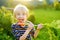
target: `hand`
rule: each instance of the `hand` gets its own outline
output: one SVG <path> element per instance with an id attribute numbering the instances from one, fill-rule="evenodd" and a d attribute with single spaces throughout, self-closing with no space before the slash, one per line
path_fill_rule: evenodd
<path id="1" fill-rule="evenodd" d="M 34 25 L 31 21 L 28 25 L 28 29 L 32 30 L 30 29 L 34 28 Z"/>
<path id="2" fill-rule="evenodd" d="M 37 30 L 38 29 L 39 29 L 43 28 L 43 24 L 38 24 Z"/>
<path id="3" fill-rule="evenodd" d="M 25 40 L 24 36 L 22 36 L 18 39 L 21 40 Z"/>
<path id="4" fill-rule="evenodd" d="M 18 22 L 17 24 L 21 26 L 24 26 L 26 24 Z"/>

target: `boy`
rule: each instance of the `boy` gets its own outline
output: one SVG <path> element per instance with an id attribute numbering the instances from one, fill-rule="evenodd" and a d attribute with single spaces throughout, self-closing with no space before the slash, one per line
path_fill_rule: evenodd
<path id="1" fill-rule="evenodd" d="M 42 27 L 41 23 L 40 25 L 39 23 L 38 26 L 36 30 L 34 28 L 34 24 L 32 22 L 28 21 L 27 20 L 27 16 L 28 18 L 29 11 L 26 6 L 22 5 L 20 5 L 20 4 L 16 6 L 14 10 L 14 14 L 15 18 L 19 21 L 17 23 L 12 25 L 12 32 L 13 34 L 16 38 L 16 40 L 31 40 L 31 36 L 34 38 L 36 38 L 39 32 L 39 31 Z"/>

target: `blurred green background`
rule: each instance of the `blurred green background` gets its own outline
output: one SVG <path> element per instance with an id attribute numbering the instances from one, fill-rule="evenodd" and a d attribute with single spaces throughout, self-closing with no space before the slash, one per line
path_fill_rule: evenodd
<path id="1" fill-rule="evenodd" d="M 23 4 L 28 7 L 29 11 L 30 11 L 30 15 L 28 19 L 29 20 L 32 22 L 36 25 L 40 23 L 41 23 L 45 24 L 42 26 L 44 26 L 40 31 L 37 38 L 36 39 L 32 38 L 32 40 L 60 40 L 60 0 L 0 0 L 0 40 L 15 40 L 15 37 L 12 35 L 11 30 L 12 30 L 11 27 L 12 23 L 15 23 L 16 21 L 14 17 L 13 16 L 13 11 L 14 7 L 18 4 Z M 35 28 L 36 28 L 36 27 L 35 26 Z"/>

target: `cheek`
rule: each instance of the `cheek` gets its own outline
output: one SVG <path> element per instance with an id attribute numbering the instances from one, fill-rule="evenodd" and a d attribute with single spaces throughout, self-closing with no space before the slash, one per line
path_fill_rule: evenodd
<path id="1" fill-rule="evenodd" d="M 15 18 L 18 19 L 19 19 L 19 16 L 16 15 Z"/>
<path id="2" fill-rule="evenodd" d="M 27 18 L 27 16 L 24 16 L 25 21 Z"/>
<path id="3" fill-rule="evenodd" d="M 24 18 L 27 18 L 27 16 L 24 16 Z"/>

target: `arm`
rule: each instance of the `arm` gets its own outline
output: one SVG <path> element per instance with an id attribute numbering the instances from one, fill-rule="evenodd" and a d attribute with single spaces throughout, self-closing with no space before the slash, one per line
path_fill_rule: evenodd
<path id="1" fill-rule="evenodd" d="M 34 34 L 34 38 L 36 38 L 37 37 L 39 32 L 42 27 L 42 24 L 38 24 L 38 26 Z"/>
<path id="2" fill-rule="evenodd" d="M 13 24 L 11 25 L 12 31 L 11 31 L 14 37 L 15 34 L 15 24 Z"/>
<path id="3" fill-rule="evenodd" d="M 40 29 L 37 29 L 34 34 L 34 38 L 36 38 L 38 35 Z"/>
<path id="4" fill-rule="evenodd" d="M 41 29 L 36 29 L 36 31 L 34 27 L 31 31 L 31 35 L 34 39 L 35 38 L 37 37 L 40 30 Z"/>
<path id="5" fill-rule="evenodd" d="M 19 39 L 20 40 L 25 40 L 27 36 L 33 27 L 34 25 L 31 23 L 30 22 L 26 31 Z"/>
<path id="6" fill-rule="evenodd" d="M 31 29 L 28 28 L 24 34 L 18 39 L 21 40 L 25 40 L 27 36 L 31 30 Z"/>

